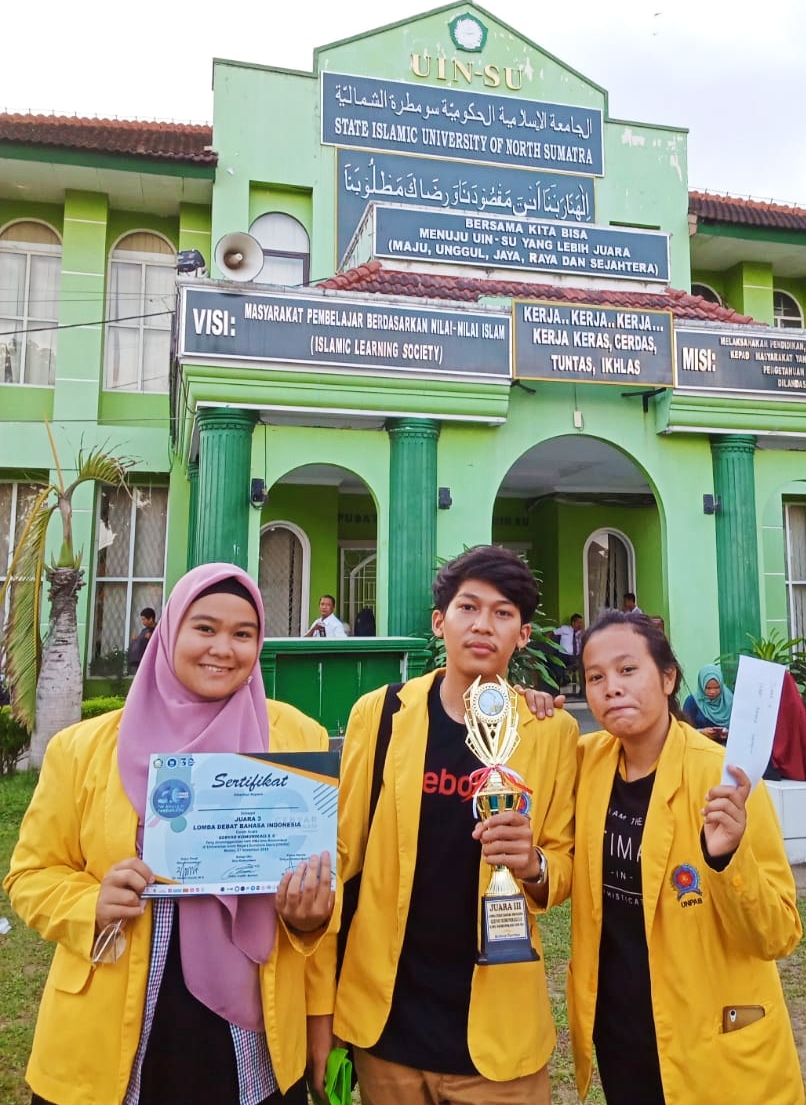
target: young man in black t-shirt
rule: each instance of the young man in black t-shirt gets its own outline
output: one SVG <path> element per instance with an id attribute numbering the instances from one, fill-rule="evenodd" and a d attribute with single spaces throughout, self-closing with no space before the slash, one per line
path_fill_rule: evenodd
<path id="1" fill-rule="evenodd" d="M 354 707 L 345 737 L 339 816 L 341 874 L 345 882 L 363 870 L 360 896 L 348 938 L 337 998 L 335 1032 L 354 1045 L 363 1105 L 422 1105 L 434 1101 L 480 1105 L 549 1105 L 549 1086 L 546 1065 L 555 1041 L 542 958 L 517 963 L 478 965 L 480 899 L 489 882 L 490 865 L 506 864 L 525 892 L 533 946 L 541 950 L 534 915 L 569 895 L 577 723 L 562 710 L 540 722 L 519 702 L 519 744 L 508 763 L 532 791 L 530 813 L 500 813 L 482 825 L 473 818 L 471 773 L 481 766 L 465 743 L 464 694 L 478 675 L 487 681 L 506 674 L 511 655 L 529 641 L 538 592 L 530 567 L 512 552 L 482 545 L 443 566 L 434 582 L 433 630 L 446 644 L 446 669 L 409 681 L 398 693 L 381 792 L 368 834 L 370 784 L 385 688 L 364 697 Z"/>

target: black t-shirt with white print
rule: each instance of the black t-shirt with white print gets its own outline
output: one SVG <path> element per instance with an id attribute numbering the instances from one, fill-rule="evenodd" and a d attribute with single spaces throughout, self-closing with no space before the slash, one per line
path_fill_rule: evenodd
<path id="1" fill-rule="evenodd" d="M 451 1074 L 477 1074 L 468 1050 L 467 1029 L 471 983 L 477 948 L 478 877 L 481 845 L 471 837 L 475 822 L 470 795 L 469 774 L 482 765 L 465 744 L 466 727 L 447 716 L 438 693 L 443 678 L 436 677 L 428 698 L 429 726 L 423 776 L 417 852 L 411 900 L 389 1017 L 378 1043 L 369 1049 L 377 1057 L 418 1069 Z"/>
<path id="2" fill-rule="evenodd" d="M 655 773 L 628 783 L 617 770 L 613 783 L 605 824 L 603 847 L 603 913 L 594 1037 L 598 1064 L 607 1105 L 664 1105 L 651 998 L 651 986 L 644 921 L 641 867 L 641 844 Z"/>

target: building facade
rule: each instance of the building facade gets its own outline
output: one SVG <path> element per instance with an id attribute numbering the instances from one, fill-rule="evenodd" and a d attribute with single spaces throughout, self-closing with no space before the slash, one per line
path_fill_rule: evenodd
<path id="1" fill-rule="evenodd" d="M 79 609 L 88 680 L 118 673 L 140 607 L 156 607 L 188 565 L 217 558 L 240 563 L 259 580 L 271 636 L 300 637 L 328 592 L 351 627 L 368 606 L 381 636 L 421 634 L 428 626 L 430 582 L 437 560 L 490 540 L 521 550 L 541 573 L 547 618 L 592 617 L 633 590 L 643 611 L 661 616 L 692 679 L 700 665 L 745 646 L 748 635 L 806 633 L 805 375 L 806 211 L 687 192 L 686 131 L 662 124 L 611 119 L 605 91 L 475 4 L 456 4 L 316 50 L 310 74 L 216 59 L 213 128 L 0 115 L 0 322 L 0 569 L 7 562 L 31 483 L 56 474 L 44 420 L 50 423 L 65 470 L 80 448 L 98 444 L 135 458 L 131 495 L 87 488 L 77 516 L 89 579 Z"/>

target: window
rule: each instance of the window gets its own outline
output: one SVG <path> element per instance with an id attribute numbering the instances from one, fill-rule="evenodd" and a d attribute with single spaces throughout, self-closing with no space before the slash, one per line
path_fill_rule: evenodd
<path id="1" fill-rule="evenodd" d="M 250 227 L 250 232 L 262 246 L 264 257 L 264 267 L 255 279 L 257 283 L 295 286 L 307 284 L 309 279 L 310 245 L 308 234 L 302 224 L 289 215 L 274 212 L 260 216 Z"/>
<path id="2" fill-rule="evenodd" d="M 36 485 L 19 483 L 0 483 L 0 586 L 4 581 L 17 543 L 21 534 L 29 511 L 42 488 Z M 8 609 L 0 611 L 0 624 L 4 623 Z"/>
<path id="3" fill-rule="evenodd" d="M 786 547 L 786 557 L 785 574 L 789 620 L 789 633 L 791 638 L 806 636 L 806 503 L 785 503 L 784 508 L 784 524 Z"/>
<path id="4" fill-rule="evenodd" d="M 105 388 L 112 390 L 152 392 L 167 392 L 169 384 L 170 341 L 172 316 L 175 306 L 176 255 L 172 245 L 154 233 L 137 232 L 128 235 L 120 241 L 111 254 L 108 284 L 105 354 Z"/>
<path id="5" fill-rule="evenodd" d="M 634 576 L 634 557 L 632 547 L 625 535 L 613 530 L 603 529 L 593 533 L 586 543 L 584 554 L 584 570 L 586 582 L 585 600 L 586 604 L 585 616 L 586 624 L 590 624 L 602 610 L 609 608 L 620 609 L 624 594 L 629 591 L 635 591 Z"/>
<path id="6" fill-rule="evenodd" d="M 774 326 L 780 328 L 803 328 L 803 319 L 801 310 L 796 300 L 786 292 L 775 290 L 773 294 L 774 318 Z"/>
<path id="7" fill-rule="evenodd" d="M 59 306 L 61 259 L 61 245 L 58 236 L 49 226 L 31 221 L 23 221 L 8 226 L 0 235 L 0 378 L 6 383 L 53 386 L 55 378 L 55 359 Z"/>
<path id="8" fill-rule="evenodd" d="M 258 583 L 264 603 L 265 619 L 265 636 L 270 637 L 300 637 L 308 628 L 307 621 L 309 594 L 310 543 L 306 534 L 293 523 L 278 520 L 271 523 L 261 532 Z"/>
<path id="9" fill-rule="evenodd" d="M 691 288 L 691 294 L 702 298 L 711 303 L 722 306 L 722 300 L 718 293 L 707 284 L 699 283 L 692 283 Z"/>
<path id="10" fill-rule="evenodd" d="M 159 616 L 163 606 L 167 520 L 168 488 L 139 486 L 129 491 L 104 486 L 99 493 L 96 540 L 96 562 L 89 674 L 99 676 L 121 676 L 125 670 L 126 653 L 131 637 L 140 630 L 139 611 L 145 607 L 153 607 Z"/>
<path id="11" fill-rule="evenodd" d="M 341 601 L 339 613 L 342 620 L 354 631 L 357 617 L 360 611 L 367 608 L 371 609 L 374 615 L 376 611 L 376 584 L 377 554 L 374 542 L 365 546 L 358 544 L 340 548 L 341 572 Z"/>

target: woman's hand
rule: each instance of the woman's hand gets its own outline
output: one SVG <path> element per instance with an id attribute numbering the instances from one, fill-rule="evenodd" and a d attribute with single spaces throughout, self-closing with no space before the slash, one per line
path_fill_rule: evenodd
<path id="1" fill-rule="evenodd" d="M 711 739 L 723 744 L 726 742 L 728 730 L 720 726 L 710 726 L 702 729 L 700 731 Z"/>
<path id="2" fill-rule="evenodd" d="M 704 820 L 703 832 L 708 855 L 715 858 L 731 854 L 737 849 L 746 829 L 746 802 L 751 790 L 750 780 L 743 770 L 728 764 L 728 771 L 736 781 L 736 786 L 722 785 L 711 788 L 706 796 L 706 804 L 703 810 Z"/>
<path id="3" fill-rule="evenodd" d="M 532 688 L 526 688 L 519 684 L 515 684 L 513 689 L 523 697 L 529 710 L 540 720 L 553 716 L 554 708 L 560 709 L 565 705 L 566 695 L 559 694 L 553 697 L 550 693 L 536 690 Z"/>
<path id="4" fill-rule="evenodd" d="M 325 851 L 318 856 L 313 854 L 308 861 L 301 861 L 294 872 L 286 872 L 279 885 L 276 897 L 276 909 L 287 925 L 293 930 L 300 933 L 314 932 L 328 922 L 332 913 L 335 897 L 331 884 L 331 861 L 329 853 Z"/>
<path id="5" fill-rule="evenodd" d="M 99 933 L 108 925 L 118 921 L 136 918 L 144 912 L 146 903 L 141 897 L 143 889 L 155 881 L 154 872 L 138 857 L 131 857 L 116 864 L 109 870 L 100 885 L 100 890 L 96 906 L 96 931 Z"/>
<path id="6" fill-rule="evenodd" d="M 306 1075 L 308 1083 L 311 1089 L 321 1100 L 325 1101 L 325 1093 L 324 1084 L 326 1063 L 330 1052 L 335 1043 L 332 1030 L 333 1020 L 333 1014 L 307 1016 L 307 1054 Z"/>
<path id="7" fill-rule="evenodd" d="M 483 857 L 489 865 L 506 865 L 517 879 L 535 878 L 539 874 L 540 864 L 534 850 L 532 827 L 529 818 L 522 814 L 511 811 L 496 814 L 484 821 L 480 821 L 473 829 L 473 838 L 481 841 Z"/>

